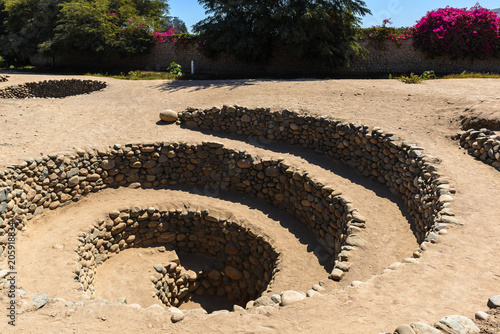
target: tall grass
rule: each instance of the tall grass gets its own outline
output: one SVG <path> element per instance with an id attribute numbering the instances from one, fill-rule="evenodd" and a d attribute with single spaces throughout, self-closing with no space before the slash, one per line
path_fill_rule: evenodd
<path id="1" fill-rule="evenodd" d="M 102 77 L 107 77 L 124 80 L 173 80 L 184 79 L 186 75 L 181 75 L 164 72 L 135 71 L 131 71 L 127 73 L 121 73 L 117 75 L 113 74 L 103 73 L 86 73 L 85 75 L 91 76 Z"/>
<path id="2" fill-rule="evenodd" d="M 492 73 L 486 72 L 488 73 L 481 73 L 469 72 L 465 71 L 459 74 L 454 74 L 446 75 L 441 78 L 446 79 L 457 79 L 476 78 L 493 78 L 497 79 L 500 78 L 500 74 Z"/>

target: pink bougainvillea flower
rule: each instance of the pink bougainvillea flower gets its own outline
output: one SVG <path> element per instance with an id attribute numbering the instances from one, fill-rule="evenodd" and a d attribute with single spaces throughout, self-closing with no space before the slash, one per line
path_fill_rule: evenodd
<path id="1" fill-rule="evenodd" d="M 469 9 L 465 8 L 454 8 L 448 7 L 429 12 L 413 27 L 412 35 L 414 39 L 414 46 L 434 56 L 439 56 L 448 55 L 454 57 L 482 57 L 490 55 L 494 53 L 500 53 L 500 38 L 499 34 L 500 22 L 500 17 L 494 12 L 477 5 Z"/>

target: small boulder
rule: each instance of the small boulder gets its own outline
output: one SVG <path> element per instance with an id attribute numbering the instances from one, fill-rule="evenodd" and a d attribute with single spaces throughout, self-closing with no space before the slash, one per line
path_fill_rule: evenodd
<path id="1" fill-rule="evenodd" d="M 353 235 L 349 235 L 346 240 L 345 245 L 349 246 L 358 247 L 362 248 L 366 246 L 366 242 L 363 239 L 356 235 L 352 234 Z"/>
<path id="2" fill-rule="evenodd" d="M 340 281 L 343 277 L 345 273 L 342 270 L 335 268 L 331 273 L 329 276 L 329 278 L 335 281 Z"/>
<path id="3" fill-rule="evenodd" d="M 243 273 L 239 270 L 231 266 L 227 265 L 226 267 L 225 265 L 224 271 L 225 275 L 233 280 L 241 280 L 243 277 Z"/>
<path id="4" fill-rule="evenodd" d="M 500 295 L 496 295 L 489 298 L 488 303 L 488 307 L 492 308 L 496 308 L 500 307 Z"/>
<path id="5" fill-rule="evenodd" d="M 279 304 L 281 303 L 281 296 L 277 294 L 273 294 L 271 297 L 271 299 L 274 303 Z"/>
<path id="6" fill-rule="evenodd" d="M 168 109 L 161 112 L 160 112 L 159 116 L 162 121 L 171 123 L 177 121 L 178 117 L 178 113 L 177 112 L 173 110 Z"/>
<path id="7" fill-rule="evenodd" d="M 0 270 L 0 279 L 2 279 L 8 275 L 10 273 L 9 270 Z"/>
<path id="8" fill-rule="evenodd" d="M 279 167 L 275 166 L 270 166 L 266 168 L 265 171 L 264 170 L 266 176 L 271 177 L 275 177 L 279 176 L 281 171 Z"/>
<path id="9" fill-rule="evenodd" d="M 184 318 L 184 314 L 182 311 L 175 307 L 171 307 L 170 306 L 169 311 L 172 315 L 171 314 L 171 319 L 172 323 L 176 323 L 182 321 Z"/>
<path id="10" fill-rule="evenodd" d="M 274 306 L 275 304 L 269 297 L 265 296 L 261 296 L 254 301 L 253 305 L 254 307 L 267 306 Z"/>
<path id="11" fill-rule="evenodd" d="M 116 163 L 114 159 L 104 159 L 102 162 L 101 167 L 106 170 L 110 170 L 114 168 Z"/>
<path id="12" fill-rule="evenodd" d="M 43 293 L 41 293 L 33 297 L 33 300 L 31 304 L 35 309 L 39 309 L 41 308 L 49 302 L 49 298 L 47 294 Z"/>
<path id="13" fill-rule="evenodd" d="M 479 311 L 475 313 L 475 318 L 478 320 L 482 320 L 486 321 L 489 317 L 489 313 L 488 315 L 487 313 L 482 311 Z"/>
<path id="14" fill-rule="evenodd" d="M 474 324 L 472 320 L 468 319 L 467 317 L 456 315 L 450 315 L 452 316 L 447 316 L 443 318 L 436 323 L 435 327 L 442 330 L 442 331 L 459 334 L 469 334 L 480 333 L 480 329 Z"/>
<path id="15" fill-rule="evenodd" d="M 289 305 L 298 301 L 300 301 L 306 298 L 306 295 L 300 292 L 292 290 L 288 290 L 281 293 L 281 306 L 285 306 Z"/>
<path id="16" fill-rule="evenodd" d="M 394 332 L 396 334 L 415 334 L 415 331 L 409 326 L 411 325 L 403 324 L 396 328 Z"/>
<path id="17" fill-rule="evenodd" d="M 325 291 L 325 288 L 318 284 L 316 284 L 312 286 L 312 289 L 318 292 L 322 292 Z"/>
<path id="18" fill-rule="evenodd" d="M 242 159 L 237 162 L 238 167 L 244 169 L 250 168 L 252 165 L 252 161 L 249 159 Z"/>
<path id="19" fill-rule="evenodd" d="M 181 312 L 174 312 L 171 317 L 171 319 L 172 323 L 176 323 L 182 321 L 184 318 L 184 314 Z"/>
<path id="20" fill-rule="evenodd" d="M 425 323 L 421 322 L 413 322 L 415 323 L 411 323 L 410 326 L 414 331 L 417 334 L 442 334 L 442 332 L 431 326 Z"/>
<path id="21" fill-rule="evenodd" d="M 320 293 L 312 289 L 311 289 L 306 292 L 306 296 L 310 298 L 313 297 L 322 295 Z"/>

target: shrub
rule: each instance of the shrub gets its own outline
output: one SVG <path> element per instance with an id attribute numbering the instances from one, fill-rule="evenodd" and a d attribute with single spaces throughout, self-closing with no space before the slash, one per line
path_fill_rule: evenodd
<path id="1" fill-rule="evenodd" d="M 160 32 L 154 31 L 151 35 L 155 43 L 162 43 L 173 42 L 175 38 L 176 37 L 171 37 L 180 33 L 176 30 L 177 29 L 171 28 L 164 32 Z"/>
<path id="2" fill-rule="evenodd" d="M 436 79 L 437 78 L 434 71 L 432 70 L 428 71 L 425 71 L 420 77 L 424 80 Z"/>
<path id="3" fill-rule="evenodd" d="M 403 40 L 410 38 L 412 34 L 412 28 L 402 27 L 401 28 L 387 27 L 387 24 L 391 24 L 390 19 L 386 19 L 388 20 L 384 20 L 382 26 L 376 26 L 368 28 L 360 29 L 358 38 L 368 40 L 371 42 L 375 49 L 379 49 L 384 50 L 386 41 L 391 41 L 397 44 L 398 46 L 402 44 Z"/>
<path id="4" fill-rule="evenodd" d="M 404 83 L 409 84 L 413 84 L 420 83 L 425 79 L 423 79 L 419 76 L 413 73 L 412 73 L 408 76 L 403 75 L 397 78 L 399 80 Z"/>
<path id="5" fill-rule="evenodd" d="M 172 62 L 167 70 L 169 74 L 182 75 L 182 69 L 181 65 L 178 64 L 174 62 Z"/>
<path id="6" fill-rule="evenodd" d="M 437 78 L 434 71 L 430 70 L 431 71 L 426 71 L 424 72 L 419 76 L 413 73 L 412 72 L 409 76 L 403 75 L 395 78 L 402 82 L 408 84 L 415 84 L 420 83 L 425 80 L 435 79 Z M 391 79 L 394 77 L 391 75 L 389 75 L 389 79 Z"/>
<path id="7" fill-rule="evenodd" d="M 448 7 L 429 12 L 415 25 L 413 34 L 414 42 L 414 47 L 418 48 L 425 52 L 431 57 L 448 55 L 455 59 L 458 58 L 485 58 L 488 56 L 496 55 L 500 50 L 500 41 L 499 34 L 500 18 L 497 13 L 484 8 L 477 4 L 468 10 L 465 8 L 461 9 Z"/>
<path id="8" fill-rule="evenodd" d="M 159 44 L 164 43 L 172 43 L 178 46 L 185 46 L 193 44 L 198 47 L 205 45 L 199 39 L 199 35 L 181 32 L 173 28 L 171 28 L 164 32 L 153 32 L 151 35 L 155 43 Z"/>

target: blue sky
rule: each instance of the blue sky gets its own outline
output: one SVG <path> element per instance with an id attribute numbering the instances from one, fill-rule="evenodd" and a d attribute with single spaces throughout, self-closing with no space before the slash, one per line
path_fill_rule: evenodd
<path id="1" fill-rule="evenodd" d="M 384 19 L 391 18 L 392 26 L 398 27 L 403 26 L 413 26 L 415 22 L 425 15 L 428 11 L 448 6 L 461 8 L 474 6 L 478 0 L 466 1 L 458 0 L 450 1 L 432 0 L 434 1 L 420 0 L 364 0 L 368 8 L 372 11 L 372 15 L 367 16 L 363 18 L 363 26 L 367 27 L 375 25 L 380 25 Z M 170 10 L 170 15 L 178 17 L 184 21 L 192 33 L 192 25 L 205 18 L 205 12 L 202 6 L 195 0 L 169 0 Z M 489 9 L 500 8 L 500 0 L 484 0 L 479 2 L 481 6 Z"/>

